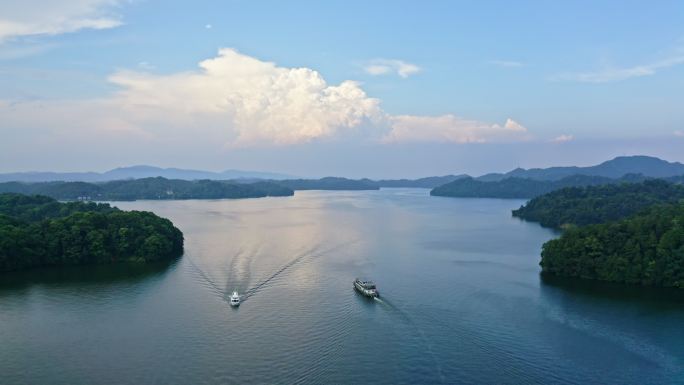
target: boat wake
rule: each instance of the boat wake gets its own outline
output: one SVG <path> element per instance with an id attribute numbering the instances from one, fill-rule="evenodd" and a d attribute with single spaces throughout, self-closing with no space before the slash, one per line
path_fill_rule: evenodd
<path id="1" fill-rule="evenodd" d="M 431 344 L 426 337 L 423 331 L 413 320 L 408 313 L 394 304 L 386 297 L 375 297 L 374 300 L 380 304 L 386 309 L 404 321 L 410 328 L 414 330 L 416 335 L 425 348 L 435 367 L 441 383 L 445 383 L 445 377 L 438 359 L 437 355 L 433 352 Z"/>
<path id="2" fill-rule="evenodd" d="M 320 244 L 296 256 L 272 274 L 249 289 L 245 291 L 244 295 L 242 296 L 242 300 L 244 301 L 251 297 L 266 287 L 276 279 L 280 277 L 294 266 L 306 259 L 313 259 L 337 250 L 343 247 L 347 247 L 359 241 L 355 240 L 340 244 L 324 250 L 320 250 Z"/>
<path id="3" fill-rule="evenodd" d="M 184 256 L 184 260 L 187 260 L 192 269 L 201 279 L 205 283 L 205 287 L 209 288 L 213 292 L 221 297 L 224 297 L 224 292 L 213 280 L 209 278 L 199 266 L 194 262 L 193 258 L 188 255 Z"/>
<path id="4" fill-rule="evenodd" d="M 248 256 L 241 247 L 234 255 L 230 263 L 227 282 L 224 288 L 219 287 L 195 262 L 191 256 L 186 255 L 186 259 L 194 272 L 198 275 L 205 284 L 206 287 L 216 294 L 225 302 L 230 304 L 230 295 L 236 288 L 239 292 L 240 287 L 231 287 L 236 282 L 249 283 L 251 275 L 251 263 L 254 257 L 258 254 L 258 249 Z M 311 260 L 342 248 L 347 247 L 359 241 L 357 240 L 352 240 L 320 251 L 320 245 L 317 245 L 295 256 L 274 272 L 253 286 L 244 290 L 240 296 L 242 302 L 253 296 L 271 284 L 290 270 L 296 265 L 306 260 Z M 244 270 L 244 276 L 239 276 L 236 271 L 239 264 Z"/>
<path id="5" fill-rule="evenodd" d="M 251 282 L 251 267 L 253 259 L 260 253 L 260 247 L 258 247 L 250 253 L 244 252 L 244 248 L 239 249 L 232 258 L 227 268 L 226 277 L 226 281 L 224 291 L 224 295 L 229 296 L 233 291 L 244 292 Z"/>
<path id="6" fill-rule="evenodd" d="M 301 254 L 297 256 L 284 265 L 279 269 L 269 276 L 254 286 L 246 290 L 243 295 L 243 301 L 252 296 L 265 286 L 275 279 L 290 268 L 305 258 L 310 256 L 316 251 L 317 247 L 314 247 L 308 251 Z"/>

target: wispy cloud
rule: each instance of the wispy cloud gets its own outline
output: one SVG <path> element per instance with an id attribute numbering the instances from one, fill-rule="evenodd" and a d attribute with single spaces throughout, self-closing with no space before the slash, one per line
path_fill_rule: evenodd
<path id="1" fill-rule="evenodd" d="M 365 72 L 375 76 L 379 75 L 396 74 L 402 78 L 406 78 L 421 71 L 421 68 L 417 65 L 400 60 L 392 59 L 374 59 L 367 63 L 364 67 Z"/>
<path id="2" fill-rule="evenodd" d="M 573 135 L 563 134 L 556 137 L 551 140 L 552 143 L 563 143 L 568 142 L 574 140 L 574 136 Z"/>
<path id="3" fill-rule="evenodd" d="M 464 143 L 507 142 L 526 140 L 530 138 L 526 127 L 509 118 L 503 125 L 465 119 L 449 114 L 440 116 L 426 116 L 402 115 L 390 117 L 392 130 L 382 139 L 385 143 L 404 142 L 441 142 Z"/>
<path id="4" fill-rule="evenodd" d="M 664 59 L 644 64 L 627 67 L 607 67 L 597 71 L 573 73 L 566 73 L 555 76 L 551 79 L 561 81 L 573 81 L 589 83 L 604 83 L 620 81 L 632 78 L 651 76 L 655 74 L 660 70 L 684 64 L 684 52 L 678 52 L 677 54 Z"/>
<path id="5" fill-rule="evenodd" d="M 13 60 L 42 54 L 55 48 L 58 44 L 38 44 L 30 42 L 26 44 L 0 44 L 0 61 L 9 60 Z"/>
<path id="6" fill-rule="evenodd" d="M 154 70 L 156 67 L 150 63 L 146 61 L 142 61 L 138 63 L 138 67 L 143 70 L 147 71 Z"/>
<path id="7" fill-rule="evenodd" d="M 516 68 L 524 66 L 524 63 L 520 62 L 521 61 L 505 60 L 491 60 L 487 63 L 494 65 L 504 68 Z"/>
<path id="8" fill-rule="evenodd" d="M 120 26 L 122 22 L 115 9 L 125 0 L 64 0 L 60 1 L 48 0 L 32 0 L 30 1 L 0 1 L 0 43 L 10 39 L 26 36 L 43 35 L 54 35 L 73 32 L 83 29 L 105 29 Z"/>
<path id="9" fill-rule="evenodd" d="M 674 135 L 678 137 L 684 137 L 684 130 L 676 130 L 675 132 L 674 130 Z"/>

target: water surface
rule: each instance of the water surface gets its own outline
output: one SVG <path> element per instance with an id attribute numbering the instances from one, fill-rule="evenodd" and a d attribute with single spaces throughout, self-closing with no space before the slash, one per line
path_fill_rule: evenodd
<path id="1" fill-rule="evenodd" d="M 506 383 L 515 384 L 576 383 L 665 384 L 684 383 L 684 301 L 680 292 L 540 278 L 538 263 L 541 244 L 556 235 L 549 230 L 512 218 L 509 211 L 524 203 L 518 200 L 436 198 L 421 189 L 385 189 L 378 191 L 336 192 L 300 191 L 293 197 L 235 200 L 150 201 L 115 203 L 123 209 L 148 210 L 171 219 L 186 235 L 186 254 L 174 263 L 144 266 L 105 266 L 44 270 L 0 275 L 0 371 L 3 383 L 60 384 L 118 383 L 122 384 L 405 383 Z M 358 275 L 376 280 L 383 299 L 370 301 L 353 292 L 352 281 Z M 227 298 L 236 289 L 246 297 L 239 309 L 230 308 Z"/>

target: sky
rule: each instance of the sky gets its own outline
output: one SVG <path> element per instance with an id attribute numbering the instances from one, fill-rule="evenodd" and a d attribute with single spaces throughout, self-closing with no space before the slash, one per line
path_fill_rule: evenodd
<path id="1" fill-rule="evenodd" d="M 596 164 L 619 155 L 649 154 L 673 161 L 684 161 L 684 2 L 680 1 L 382 1 L 287 1 L 35 0 L 0 0 L 0 172 L 29 171 L 99 171 L 137 164 L 210 170 L 236 169 L 277 172 L 308 177 L 335 176 L 384 178 L 509 171 L 514 168 Z"/>

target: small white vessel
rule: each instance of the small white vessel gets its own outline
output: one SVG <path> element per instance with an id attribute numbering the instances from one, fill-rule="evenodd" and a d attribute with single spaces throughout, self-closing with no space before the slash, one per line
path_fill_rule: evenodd
<path id="1" fill-rule="evenodd" d="M 373 298 L 379 297 L 379 293 L 375 285 L 372 281 L 368 280 L 364 280 L 356 278 L 354 282 L 354 288 L 362 294 L 368 297 Z"/>
<path id="2" fill-rule="evenodd" d="M 230 305 L 236 307 L 240 305 L 240 297 L 237 291 L 234 291 L 230 297 Z"/>

